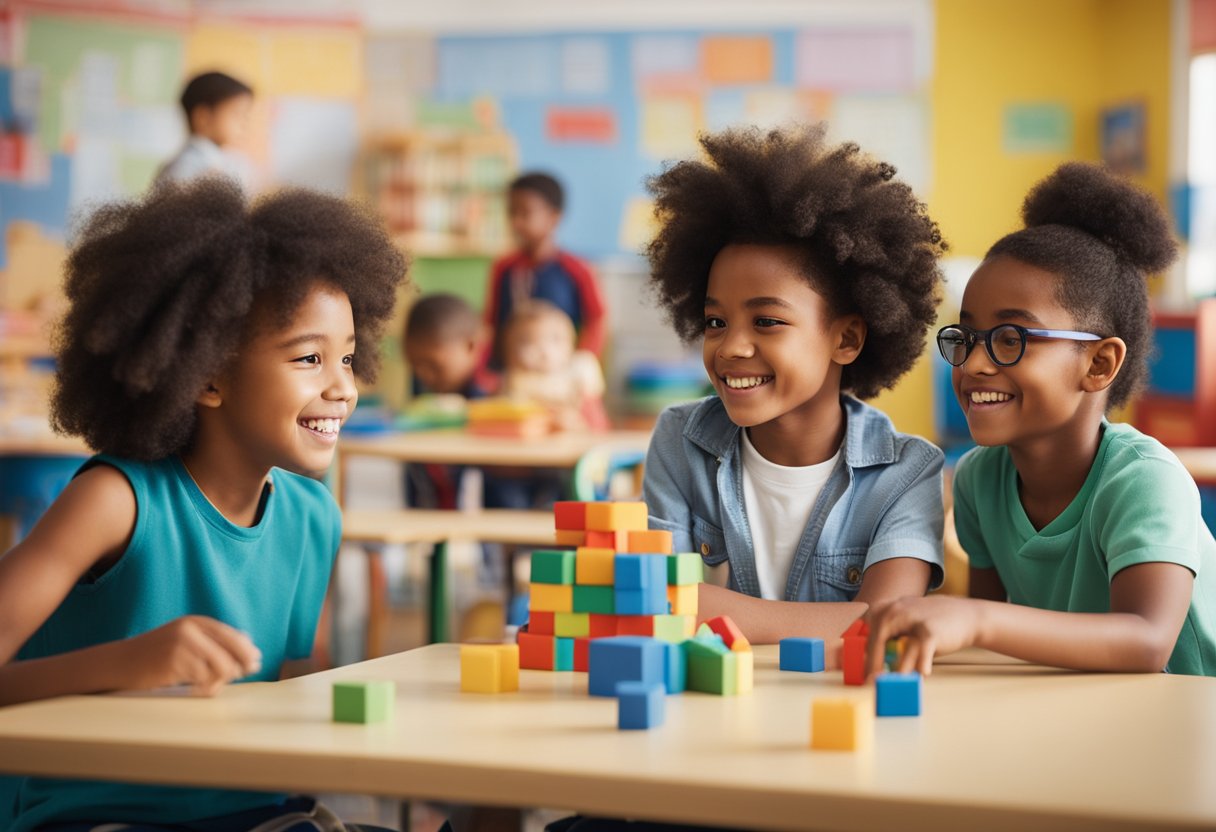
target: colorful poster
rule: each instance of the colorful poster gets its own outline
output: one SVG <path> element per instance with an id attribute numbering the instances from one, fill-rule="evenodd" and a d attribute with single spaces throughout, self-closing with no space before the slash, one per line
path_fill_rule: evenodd
<path id="1" fill-rule="evenodd" d="M 688 90 L 699 88 L 701 81 L 699 40 L 693 36 L 679 35 L 640 35 L 632 38 L 631 51 L 633 77 L 637 86 L 645 90 L 661 90 L 665 89 Z"/>
<path id="2" fill-rule="evenodd" d="M 697 136 L 702 128 L 702 108 L 698 96 L 671 94 L 646 96 L 640 99 L 643 150 L 650 157 L 659 160 L 684 158 L 697 154 L 699 150 Z"/>
<path id="3" fill-rule="evenodd" d="M 863 28 L 817 28 L 802 32 L 797 39 L 795 69 L 797 85 L 805 88 L 846 92 L 872 91 L 881 92 L 909 91 L 915 87 L 915 37 L 908 27 L 867 27 Z"/>
<path id="4" fill-rule="evenodd" d="M 1003 116 L 1003 148 L 1007 153 L 1016 154 L 1047 153 L 1070 154 L 1073 150 L 1073 118 L 1071 110 L 1065 104 L 1052 102 L 1010 104 L 1006 107 Z"/>
<path id="5" fill-rule="evenodd" d="M 702 40 L 703 76 L 708 83 L 721 85 L 762 84 L 771 82 L 773 77 L 773 42 L 770 36 L 710 36 Z"/>
<path id="6" fill-rule="evenodd" d="M 606 144 L 614 143 L 617 139 L 616 115 L 612 110 L 606 107 L 588 108 L 564 107 L 550 107 L 546 114 L 546 134 L 552 142 L 576 142 Z"/>

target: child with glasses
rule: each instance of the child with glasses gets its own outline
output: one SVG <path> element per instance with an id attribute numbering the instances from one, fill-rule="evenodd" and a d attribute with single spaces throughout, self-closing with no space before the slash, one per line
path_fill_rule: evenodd
<path id="1" fill-rule="evenodd" d="M 1108 422 L 1106 413 L 1126 403 L 1144 381 L 1152 339 L 1146 276 L 1165 269 L 1177 255 L 1165 215 L 1149 195 L 1093 165 L 1069 162 L 1031 190 L 1022 208 L 1026 227 L 994 244 L 965 289 L 958 323 L 942 328 L 937 338 L 941 354 L 953 367 L 953 386 L 978 447 L 961 459 L 954 481 L 955 519 L 959 539 L 970 558 L 970 599 L 939 597 L 901 599 L 872 612 L 868 671 L 879 671 L 888 637 L 910 637 L 899 668 L 929 673 L 934 655 L 976 645 L 1033 662 L 1085 670 L 1216 675 L 1216 541 L 1201 519 L 1199 495 L 1192 478 L 1168 449 L 1128 425 Z"/>

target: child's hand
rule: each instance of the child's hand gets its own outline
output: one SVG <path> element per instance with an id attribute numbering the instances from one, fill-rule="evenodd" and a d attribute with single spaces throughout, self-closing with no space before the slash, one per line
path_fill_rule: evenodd
<path id="1" fill-rule="evenodd" d="M 212 696 L 225 684 L 261 670 L 261 653 L 245 634 L 217 620 L 202 616 L 186 616 L 128 640 L 131 674 L 130 689 L 143 690 L 182 684 L 190 684 L 196 693 L 203 696 Z"/>
<path id="2" fill-rule="evenodd" d="M 876 675 L 882 670 L 887 640 L 904 636 L 908 637 L 903 654 L 896 671 L 901 672 L 919 671 L 924 676 L 930 676 L 934 655 L 953 652 L 974 645 L 979 637 L 981 605 L 969 599 L 937 595 L 925 597 L 907 597 L 896 600 L 879 609 L 870 611 L 866 666 L 867 679 Z"/>

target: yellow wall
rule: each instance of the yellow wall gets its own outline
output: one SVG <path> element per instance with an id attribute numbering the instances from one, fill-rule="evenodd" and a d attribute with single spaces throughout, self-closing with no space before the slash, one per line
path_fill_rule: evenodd
<path id="1" fill-rule="evenodd" d="M 1169 94 L 1170 0 L 938 0 L 936 7 L 936 49 L 932 95 L 933 123 L 933 182 L 926 197 L 932 216 L 938 221 L 954 255 L 979 257 L 1002 235 L 1019 227 L 1020 204 L 1030 186 L 1068 159 L 1099 159 L 1099 117 L 1104 106 L 1134 100 L 1146 102 L 1148 167 L 1140 183 L 1165 200 Z M 1074 152 L 1009 155 L 1002 147 L 1003 113 L 1010 103 L 1064 103 L 1073 113 Z M 901 430 L 928 436 L 935 434 L 930 360 L 939 360 L 929 350 L 897 388 L 880 396 L 874 403 L 889 413 Z M 956 311 L 943 305 L 942 318 L 952 317 Z"/>

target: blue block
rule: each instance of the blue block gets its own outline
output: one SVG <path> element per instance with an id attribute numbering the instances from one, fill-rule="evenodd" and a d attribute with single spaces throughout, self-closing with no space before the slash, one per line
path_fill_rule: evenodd
<path id="1" fill-rule="evenodd" d="M 665 598 L 667 581 L 667 558 L 661 555 L 647 554 L 622 554 L 615 555 L 614 570 L 614 587 L 618 590 L 644 590 L 659 586 L 663 586 Z"/>
<path id="2" fill-rule="evenodd" d="M 919 716 L 921 711 L 922 687 L 922 679 L 919 673 L 883 673 L 876 678 L 876 714 L 881 717 L 890 716 Z"/>
<path id="3" fill-rule="evenodd" d="M 780 640 L 779 645 L 780 654 L 779 669 L 783 671 L 818 672 L 824 671 L 825 667 L 824 650 L 824 643 L 822 639 L 810 638 L 786 638 Z"/>
<path id="4" fill-rule="evenodd" d="M 637 636 L 619 636 L 591 640 L 589 646 L 588 691 L 591 696 L 616 696 L 616 685 L 621 682 L 638 682 L 665 685 L 665 652 L 664 643 L 656 639 Z"/>
<path id="5" fill-rule="evenodd" d="M 699 651 L 701 654 L 708 655 L 715 653 L 719 653 L 730 652 L 722 637 L 716 633 L 712 633 L 707 635 L 699 635 L 685 642 L 691 650 Z"/>
<path id="6" fill-rule="evenodd" d="M 646 730 L 663 724 L 665 713 L 665 692 L 662 684 L 650 684 L 639 682 L 621 682 L 615 687 L 619 703 L 618 718 L 618 728 L 622 730 Z"/>
<path id="7" fill-rule="evenodd" d="M 617 615 L 655 615 L 668 614 L 669 608 L 666 590 L 666 582 L 642 589 L 616 589 L 614 594 L 615 610 Z"/>
<path id="8" fill-rule="evenodd" d="M 573 671 L 574 667 L 574 639 L 561 637 L 563 638 L 555 638 L 555 671 Z"/>
<path id="9" fill-rule="evenodd" d="M 687 684 L 687 658 L 683 644 L 664 642 L 665 654 L 665 685 L 668 694 L 679 694 L 685 691 Z"/>

